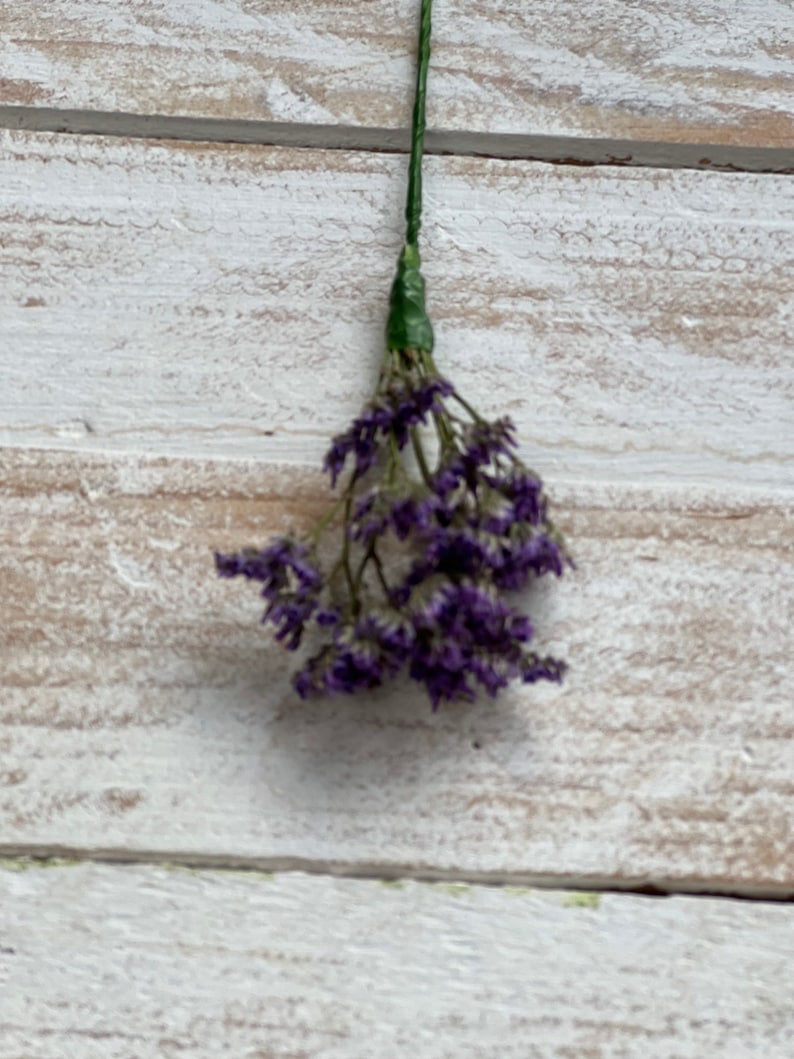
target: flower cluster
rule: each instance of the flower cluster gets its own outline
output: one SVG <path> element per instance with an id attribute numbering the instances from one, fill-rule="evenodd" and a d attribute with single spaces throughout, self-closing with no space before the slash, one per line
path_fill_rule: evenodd
<path id="1" fill-rule="evenodd" d="M 425 686 L 434 709 L 443 701 L 473 698 L 478 686 L 493 696 L 511 681 L 561 680 L 565 664 L 528 649 L 534 633 L 530 620 L 503 599 L 549 571 L 560 577 L 569 560 L 561 537 L 549 519 L 542 483 L 517 457 L 513 424 L 507 419 L 487 422 L 437 373 L 429 352 L 389 351 L 376 396 L 345 433 L 334 438 L 323 464 L 334 486 L 345 478 L 335 509 L 303 540 L 279 537 L 264 549 L 216 556 L 217 571 L 224 577 L 241 576 L 260 583 L 267 606 L 263 619 L 276 627 L 276 638 L 293 651 L 310 632 L 317 648 L 293 680 L 300 696 L 373 689 L 402 670 Z M 336 529 L 340 535 L 339 557 L 325 574 L 316 555 L 319 536 Z"/>

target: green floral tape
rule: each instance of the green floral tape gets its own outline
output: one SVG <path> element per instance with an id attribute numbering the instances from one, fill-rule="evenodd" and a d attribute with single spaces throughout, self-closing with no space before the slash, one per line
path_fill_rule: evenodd
<path id="1" fill-rule="evenodd" d="M 425 307 L 425 284 L 420 272 L 420 256 L 416 245 L 407 244 L 404 248 L 400 257 L 396 275 L 390 292 L 390 309 L 386 330 L 387 348 L 391 350 L 410 349 L 430 353 L 433 349 L 433 329 Z"/>

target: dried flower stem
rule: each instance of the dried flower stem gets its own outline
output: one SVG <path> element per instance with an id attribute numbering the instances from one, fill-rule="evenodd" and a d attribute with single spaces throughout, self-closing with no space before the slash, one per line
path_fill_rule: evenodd
<path id="1" fill-rule="evenodd" d="M 299 694 L 347 692 L 376 687 L 402 669 L 425 686 L 432 702 L 473 697 L 475 682 L 494 695 L 511 680 L 560 680 L 565 664 L 527 649 L 534 632 L 530 621 L 502 600 L 499 593 L 517 590 L 548 571 L 560 575 L 569 559 L 562 538 L 549 518 L 541 480 L 518 459 L 510 420 L 486 421 L 438 372 L 433 359 L 433 331 L 426 309 L 418 243 L 422 217 L 422 165 L 432 0 L 422 0 L 406 211 L 406 237 L 391 290 L 384 359 L 374 397 L 345 433 L 334 438 L 324 461 L 333 488 L 344 474 L 341 494 L 328 513 L 303 540 L 279 537 L 264 549 L 215 556 L 219 574 L 258 581 L 268 605 L 263 618 L 276 626 L 276 638 L 294 651 L 308 629 L 321 646 L 293 679 Z M 317 548 L 322 535 L 336 528 L 342 534 L 338 557 L 327 576 L 321 571 Z M 426 452 L 423 430 L 432 423 L 437 441 L 434 461 Z M 394 542 L 413 544 L 414 558 L 408 560 Z M 466 416 L 452 411 L 453 400 Z M 381 550 L 393 551 L 389 563 Z M 405 459 L 410 450 L 415 468 Z"/>

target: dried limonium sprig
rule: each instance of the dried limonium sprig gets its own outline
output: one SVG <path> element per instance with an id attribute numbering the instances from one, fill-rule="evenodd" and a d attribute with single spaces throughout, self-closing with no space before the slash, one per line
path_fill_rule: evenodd
<path id="1" fill-rule="evenodd" d="M 384 359 L 374 397 L 345 432 L 334 438 L 323 465 L 340 494 L 328 513 L 307 535 L 276 538 L 265 548 L 215 555 L 217 571 L 223 577 L 241 576 L 259 583 L 267 606 L 263 617 L 287 649 L 296 650 L 308 634 L 315 642 L 315 652 L 292 679 L 300 696 L 372 689 L 403 670 L 426 687 L 434 709 L 443 701 L 473 698 L 478 685 L 494 696 L 511 681 L 560 680 L 566 664 L 529 649 L 534 631 L 530 620 L 503 598 L 548 572 L 560 576 L 569 560 L 562 538 L 549 518 L 542 483 L 518 458 L 513 424 L 506 418 L 488 422 L 439 373 L 433 359 L 433 331 L 426 311 L 418 245 L 421 216 L 421 177 L 432 0 L 422 0 L 419 54 L 406 213 L 407 233 L 391 292 Z M 334 531 L 340 535 L 338 555 L 330 569 L 324 572 L 319 556 L 320 540 Z"/>

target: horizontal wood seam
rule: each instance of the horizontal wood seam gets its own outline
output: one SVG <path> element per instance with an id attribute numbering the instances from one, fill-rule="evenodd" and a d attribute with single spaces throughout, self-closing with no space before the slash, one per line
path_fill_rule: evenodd
<path id="1" fill-rule="evenodd" d="M 56 867 L 63 862 L 90 863 L 123 866 L 167 866 L 188 870 L 264 873 L 271 874 L 292 873 L 339 878 L 384 881 L 412 881 L 422 883 L 441 883 L 501 888 L 510 887 L 606 894 L 612 893 L 654 897 L 687 896 L 761 902 L 794 903 L 794 890 L 786 886 L 747 887 L 716 886 L 706 880 L 626 877 L 616 880 L 607 876 L 553 875 L 518 871 L 498 872 L 441 869 L 427 866 L 392 863 L 341 862 L 297 857 L 246 857 L 222 854 L 204 854 L 106 848 L 86 849 L 68 846 L 24 844 L 2 845 L 0 849 L 0 871 L 11 862 L 25 861 L 43 867 Z"/>
<path id="2" fill-rule="evenodd" d="M 0 127 L 16 130 L 149 139 L 161 139 L 336 150 L 353 150 L 383 153 L 408 153 L 409 129 L 208 118 L 10 105 L 0 105 Z M 777 174 L 794 174 L 794 150 L 783 148 L 542 135 L 442 130 L 428 130 L 425 143 L 427 154 L 524 160 L 566 165 L 685 169 Z"/>

